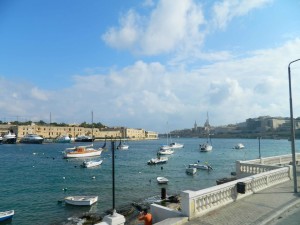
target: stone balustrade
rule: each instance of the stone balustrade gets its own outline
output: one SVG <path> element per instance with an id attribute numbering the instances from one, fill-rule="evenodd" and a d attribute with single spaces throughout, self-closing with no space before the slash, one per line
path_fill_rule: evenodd
<path id="1" fill-rule="evenodd" d="M 240 179 L 201 190 L 195 191 L 186 190 L 181 192 L 181 204 L 182 214 L 190 219 L 194 217 L 200 216 L 218 208 L 233 202 L 264 189 L 272 186 L 292 179 L 292 166 L 288 164 L 292 161 L 292 155 L 284 155 L 282 156 L 278 156 L 246 161 L 237 161 L 236 163 L 237 173 Z M 300 160 L 300 154 L 297 154 L 296 159 Z"/>

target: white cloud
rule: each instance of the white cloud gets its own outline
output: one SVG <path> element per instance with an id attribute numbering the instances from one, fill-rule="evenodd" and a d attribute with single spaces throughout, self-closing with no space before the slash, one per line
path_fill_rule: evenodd
<path id="1" fill-rule="evenodd" d="M 50 112 L 52 112 L 52 120 L 59 122 L 90 122 L 90 111 L 94 110 L 94 121 L 101 122 L 109 126 L 125 126 L 162 132 L 166 129 L 165 125 L 168 121 L 171 129 L 191 128 L 195 120 L 200 124 L 204 123 L 207 110 L 210 116 L 210 120 L 213 125 L 220 125 L 245 121 L 245 119 L 264 115 L 277 116 L 289 116 L 287 67 L 289 62 L 297 58 L 300 51 L 300 39 L 294 39 L 275 49 L 264 49 L 247 53 L 248 57 L 241 59 L 232 59 L 200 67 L 196 70 L 181 69 L 175 70 L 158 62 L 152 63 L 147 63 L 141 60 L 127 67 L 117 70 L 113 70 L 106 74 L 100 73 L 89 75 L 77 75 L 73 77 L 74 86 L 54 92 L 44 90 L 30 85 L 23 85 L 3 79 L 0 83 L 0 105 L 4 110 L 3 114 L 14 115 L 31 115 L 30 119 L 36 118 L 48 121 Z M 300 81 L 300 63 L 292 65 L 293 91 L 294 97 L 300 95 L 300 89 L 296 86 Z M 300 102 L 295 97 L 294 106 L 294 116 L 300 115 Z M 13 89 L 13 95 L 8 94 Z"/>
<path id="2" fill-rule="evenodd" d="M 168 53 L 178 49 L 193 46 L 196 44 L 202 43 L 203 39 L 202 35 L 199 31 L 200 26 L 205 23 L 201 7 L 191 0 L 182 1 L 180 0 L 161 0 L 148 17 L 139 15 L 133 9 L 129 10 L 127 14 L 120 19 L 120 27 L 111 27 L 102 37 L 105 42 L 112 47 L 120 49 L 128 49 L 132 51 L 147 55 L 154 55 L 162 53 Z"/>
<path id="3" fill-rule="evenodd" d="M 236 17 L 245 15 L 251 11 L 251 10 L 263 7 L 268 4 L 272 2 L 274 0 L 250 0 L 252 1 L 246 0 L 225 0 L 220 2 L 216 2 L 213 7 L 213 21 L 214 25 L 218 28 L 224 29 L 231 20 Z"/>

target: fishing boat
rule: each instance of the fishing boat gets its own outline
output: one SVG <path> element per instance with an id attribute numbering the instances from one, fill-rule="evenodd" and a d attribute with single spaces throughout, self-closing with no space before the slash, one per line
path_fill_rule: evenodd
<path id="1" fill-rule="evenodd" d="M 244 149 L 245 147 L 242 143 L 238 143 L 238 144 L 234 146 L 234 149 Z"/>
<path id="2" fill-rule="evenodd" d="M 163 164 L 167 162 L 168 160 L 168 158 L 166 157 L 156 157 L 158 158 L 153 158 L 148 161 L 147 164 L 150 165 Z"/>
<path id="3" fill-rule="evenodd" d="M 90 206 L 98 201 L 98 196 L 67 196 L 69 197 L 65 197 L 65 203 L 73 205 L 82 206 Z"/>
<path id="4" fill-rule="evenodd" d="M 11 219 L 12 219 L 12 218 L 14 215 L 14 210 L 10 210 L 8 211 L 0 212 L 0 222 L 5 221 Z"/>
<path id="5" fill-rule="evenodd" d="M 96 149 L 93 148 L 93 145 L 88 145 L 86 146 L 76 146 L 72 148 L 66 148 L 66 150 L 64 152 L 64 158 L 78 158 L 85 157 L 100 156 L 102 152 L 102 148 Z"/>
<path id="6" fill-rule="evenodd" d="M 157 177 L 157 180 L 158 184 L 167 184 L 169 180 L 167 178 L 163 177 Z"/>
<path id="7" fill-rule="evenodd" d="M 128 150 L 129 149 L 129 145 L 127 145 L 123 142 L 122 142 L 120 138 L 119 146 L 118 144 L 117 149 L 122 150 Z"/>
<path id="8" fill-rule="evenodd" d="M 187 167 L 186 169 L 186 173 L 190 175 L 194 175 L 197 171 L 197 168 L 193 167 Z"/>
<path id="9" fill-rule="evenodd" d="M 82 167 L 87 168 L 94 167 L 98 166 L 102 164 L 103 160 L 91 160 L 89 161 L 85 161 L 82 163 Z"/>

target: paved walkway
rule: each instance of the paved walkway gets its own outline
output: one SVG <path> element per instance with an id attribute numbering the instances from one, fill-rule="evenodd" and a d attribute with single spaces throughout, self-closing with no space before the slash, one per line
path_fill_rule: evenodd
<path id="1" fill-rule="evenodd" d="M 219 209 L 213 211 L 205 215 L 181 224 L 188 225 L 288 225 L 299 225 L 300 223 L 300 166 L 297 166 L 297 173 L 298 193 L 294 194 L 294 182 L 290 181 L 271 187 L 230 204 L 227 205 Z"/>

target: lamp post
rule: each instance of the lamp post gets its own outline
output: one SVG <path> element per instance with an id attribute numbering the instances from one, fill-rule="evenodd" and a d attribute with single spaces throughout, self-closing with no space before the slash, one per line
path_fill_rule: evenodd
<path id="1" fill-rule="evenodd" d="M 297 182 L 296 165 L 295 146 L 295 134 L 294 123 L 293 112 L 292 97 L 291 80 L 291 76 L 290 65 L 295 62 L 300 60 L 300 58 L 289 63 L 288 68 L 289 87 L 290 113 L 291 132 L 291 139 L 292 157 L 293 177 L 294 183 L 294 193 L 297 193 Z"/>
<path id="2" fill-rule="evenodd" d="M 259 145 L 259 159 L 261 159 L 261 147 L 260 143 L 261 139 L 261 136 L 258 137 Z"/>
<path id="3" fill-rule="evenodd" d="M 116 212 L 115 207 L 115 141 L 112 141 L 111 145 L 112 143 L 112 189 L 113 205 L 113 209 L 112 214 L 113 216 Z"/>

